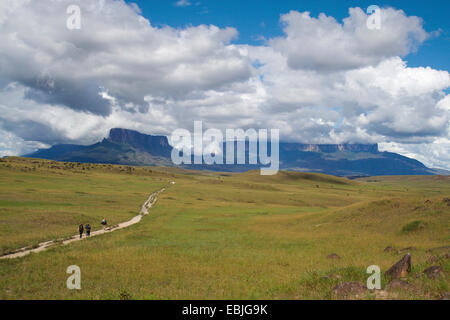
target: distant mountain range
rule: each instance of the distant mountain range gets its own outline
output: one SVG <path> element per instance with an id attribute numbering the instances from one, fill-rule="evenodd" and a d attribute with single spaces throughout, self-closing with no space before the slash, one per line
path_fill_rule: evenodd
<path id="1" fill-rule="evenodd" d="M 357 176 L 392 175 L 420 175 L 449 174 L 446 170 L 432 169 L 428 168 L 419 161 L 392 152 L 379 152 L 377 144 L 318 144 L 280 143 L 280 170 L 316 172 L 348 177 Z M 26 157 L 48 159 L 52 160 L 74 162 L 134 165 L 147 165 L 174 166 L 171 157 L 172 148 L 169 144 L 166 136 L 147 135 L 128 129 L 115 128 L 110 130 L 109 137 L 104 139 L 100 142 L 87 146 L 63 144 L 54 146 L 48 149 L 41 149 L 36 152 L 24 156 Z M 209 165 L 204 164 L 200 165 L 181 165 L 185 168 L 218 171 L 228 171 L 239 172 L 254 169 L 259 169 L 260 165 Z M 248 142 L 246 148 L 246 155 L 248 158 Z"/>

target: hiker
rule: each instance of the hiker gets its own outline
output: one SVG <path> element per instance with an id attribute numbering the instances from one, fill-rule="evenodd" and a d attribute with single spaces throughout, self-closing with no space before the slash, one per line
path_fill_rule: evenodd
<path id="1" fill-rule="evenodd" d="M 107 223 L 106 219 L 104 217 L 103 220 L 101 222 L 102 225 L 106 227 Z"/>
<path id="2" fill-rule="evenodd" d="M 80 224 L 79 227 L 80 240 L 82 237 L 82 236 L 84 229 L 83 224 Z"/>
<path id="3" fill-rule="evenodd" d="M 86 224 L 85 228 L 86 230 L 86 235 L 89 236 L 90 236 L 91 227 L 90 224 Z"/>

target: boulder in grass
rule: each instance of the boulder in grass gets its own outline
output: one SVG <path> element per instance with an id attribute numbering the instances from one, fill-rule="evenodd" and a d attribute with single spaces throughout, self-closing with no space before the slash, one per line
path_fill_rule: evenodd
<path id="1" fill-rule="evenodd" d="M 411 270 L 411 256 L 408 252 L 405 256 L 391 267 L 391 268 L 387 270 L 385 274 L 393 280 L 406 277 Z"/>
<path id="2" fill-rule="evenodd" d="M 445 204 L 446 202 L 447 206 L 450 206 L 450 198 L 446 197 L 448 198 L 444 198 L 443 200 Z"/>
<path id="3" fill-rule="evenodd" d="M 375 292 L 375 296 L 377 300 L 386 300 L 391 298 L 395 298 L 395 294 L 394 296 L 392 293 L 385 290 L 376 290 Z"/>
<path id="4" fill-rule="evenodd" d="M 332 289 L 333 293 L 336 297 L 340 299 L 353 297 L 356 298 L 360 297 L 369 292 L 368 288 L 364 285 L 362 283 L 356 282 L 345 282 L 339 284 Z"/>
<path id="5" fill-rule="evenodd" d="M 440 300 L 450 300 L 450 292 L 447 292 L 442 295 Z"/>
<path id="6" fill-rule="evenodd" d="M 441 267 L 439 266 L 432 266 L 426 269 L 425 269 L 423 273 L 427 275 L 427 277 L 431 279 L 435 279 L 440 277 L 443 275 L 443 271 Z"/>
<path id="7" fill-rule="evenodd" d="M 335 253 L 332 253 L 328 255 L 327 258 L 330 259 L 340 259 L 340 256 Z"/>
<path id="8" fill-rule="evenodd" d="M 387 284 L 385 289 L 389 291 L 396 290 L 403 290 L 401 289 L 408 290 L 413 290 L 414 288 L 414 286 L 413 286 L 407 282 L 397 279 L 395 279 L 391 281 L 391 282 Z"/>
<path id="9" fill-rule="evenodd" d="M 450 246 L 443 246 L 439 247 L 431 248 L 425 251 L 428 253 L 430 253 L 434 251 L 446 250 L 450 249 Z"/>

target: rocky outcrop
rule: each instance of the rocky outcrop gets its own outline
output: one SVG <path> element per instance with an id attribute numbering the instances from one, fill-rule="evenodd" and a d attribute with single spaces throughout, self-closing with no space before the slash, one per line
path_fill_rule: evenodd
<path id="1" fill-rule="evenodd" d="M 440 247 L 431 248 L 425 251 L 429 253 L 431 252 L 443 250 L 449 250 L 450 248 L 450 246 L 442 246 Z"/>
<path id="2" fill-rule="evenodd" d="M 443 294 L 442 295 L 440 300 L 450 300 L 450 292 L 447 292 Z"/>
<path id="3" fill-rule="evenodd" d="M 400 280 L 398 279 L 394 279 L 389 283 L 387 284 L 385 289 L 389 291 L 394 290 L 400 290 L 404 289 L 409 290 L 413 290 L 414 288 L 415 287 L 405 281 Z"/>
<path id="4" fill-rule="evenodd" d="M 441 267 L 439 266 L 431 266 L 423 271 L 424 274 L 427 275 L 428 278 L 432 279 L 436 279 L 442 276 L 443 275 L 443 271 Z"/>
<path id="5" fill-rule="evenodd" d="M 141 151 L 147 152 L 153 155 L 158 155 L 166 157 L 170 157 L 171 152 L 172 148 L 169 144 L 166 136 L 156 136 L 143 134 L 136 131 L 126 129 L 118 128 L 114 128 L 110 130 L 108 140 L 113 142 L 125 144 L 129 145 L 134 148 Z"/>
<path id="6" fill-rule="evenodd" d="M 411 255 L 408 253 L 400 260 L 391 267 L 391 268 L 386 271 L 385 275 L 386 275 L 392 279 L 396 279 L 406 277 L 411 270 Z"/>
<path id="7" fill-rule="evenodd" d="M 356 282 L 343 282 L 345 283 L 341 283 L 333 288 L 332 291 L 335 296 L 340 299 L 355 297 L 353 298 L 363 297 L 366 293 L 370 292 L 369 291 L 366 286 L 365 287 L 362 283 Z"/>

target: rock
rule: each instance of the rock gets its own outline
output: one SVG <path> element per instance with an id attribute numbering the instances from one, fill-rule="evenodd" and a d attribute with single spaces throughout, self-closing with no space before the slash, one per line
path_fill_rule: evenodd
<path id="1" fill-rule="evenodd" d="M 450 249 L 450 246 L 443 246 L 441 247 L 437 247 L 428 249 L 426 252 L 431 252 L 441 250 L 445 250 Z"/>
<path id="2" fill-rule="evenodd" d="M 450 292 L 447 292 L 442 295 L 440 300 L 450 300 Z"/>
<path id="3" fill-rule="evenodd" d="M 413 290 L 414 288 L 415 287 L 405 281 L 404 281 L 398 279 L 394 279 L 389 283 L 387 284 L 385 289 L 388 290 L 401 290 L 399 289 Z"/>
<path id="4" fill-rule="evenodd" d="M 400 278 L 404 277 L 408 276 L 407 275 L 411 270 L 411 255 L 408 253 L 400 260 L 391 267 L 391 268 L 387 270 L 385 274 L 391 278 L 391 280 Z"/>
<path id="5" fill-rule="evenodd" d="M 332 253 L 328 255 L 327 258 L 330 259 L 340 259 L 340 255 L 339 257 L 336 253 Z"/>
<path id="6" fill-rule="evenodd" d="M 439 266 L 431 266 L 423 271 L 423 273 L 427 275 L 429 279 L 435 279 L 443 275 L 443 271 L 441 267 Z"/>
<path id="7" fill-rule="evenodd" d="M 416 249 L 416 247 L 412 246 L 411 247 L 407 247 L 400 250 L 400 252 L 409 251 L 415 251 Z"/>
<path id="8" fill-rule="evenodd" d="M 369 292 L 369 291 L 366 286 L 365 287 L 362 283 L 356 282 L 345 282 L 339 284 L 332 289 L 333 293 L 339 298 L 344 298 L 352 296 L 356 296 L 357 297 L 365 293 Z"/>
<path id="9" fill-rule="evenodd" d="M 431 201 L 427 199 L 424 203 L 427 204 L 431 204 Z"/>
<path id="10" fill-rule="evenodd" d="M 107 139 L 109 141 L 123 144 L 127 144 L 135 149 L 140 150 L 145 152 L 151 149 L 152 155 L 166 157 L 170 157 L 171 155 L 172 148 L 168 142 L 168 138 L 165 136 L 148 135 L 132 130 L 125 129 L 119 128 L 112 128 Z"/>
<path id="11" fill-rule="evenodd" d="M 377 290 L 376 289 L 375 294 L 376 299 L 381 300 L 386 300 L 391 298 L 393 296 L 390 293 L 384 290 Z"/>
<path id="12" fill-rule="evenodd" d="M 447 206 L 450 206 L 450 198 L 446 197 L 448 198 L 444 198 L 443 201 L 445 203 L 447 203 Z"/>
<path id="13" fill-rule="evenodd" d="M 384 252 L 396 252 L 398 251 L 394 248 L 390 246 L 387 246 L 384 250 Z"/>

